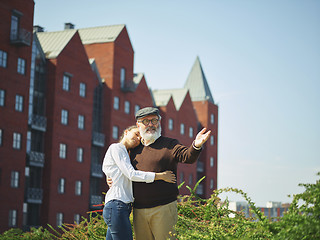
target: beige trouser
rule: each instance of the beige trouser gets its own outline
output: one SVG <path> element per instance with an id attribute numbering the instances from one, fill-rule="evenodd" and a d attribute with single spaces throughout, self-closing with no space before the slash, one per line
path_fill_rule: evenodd
<path id="1" fill-rule="evenodd" d="M 177 239 L 171 236 L 174 232 L 174 227 L 177 222 L 177 200 L 168 204 L 151 208 L 139 209 L 133 208 L 133 222 L 135 238 L 137 240 L 156 240 Z"/>

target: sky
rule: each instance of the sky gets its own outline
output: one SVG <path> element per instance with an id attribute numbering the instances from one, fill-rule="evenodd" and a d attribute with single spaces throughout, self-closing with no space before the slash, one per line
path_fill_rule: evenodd
<path id="1" fill-rule="evenodd" d="M 134 62 L 134 73 L 144 72 L 148 86 L 152 89 L 182 88 L 197 56 L 201 63 L 215 102 L 219 107 L 218 129 L 211 129 L 218 132 L 218 188 L 232 187 L 242 189 L 259 206 L 265 206 L 267 200 L 284 203 L 293 201 L 289 195 L 303 192 L 304 188 L 297 185 L 301 183 L 315 183 L 319 176 L 315 175 L 320 171 L 320 15 L 320 0 L 198 0 L 164 0 L 160 1 L 144 0 L 94 0 L 90 1 L 84 0 L 35 0 L 34 25 L 41 25 L 47 32 L 64 30 L 64 23 L 71 22 L 78 28 L 120 24 L 125 24 L 135 53 Z M 232 201 L 245 201 L 241 196 L 234 194 L 222 194 L 220 198 Z"/>

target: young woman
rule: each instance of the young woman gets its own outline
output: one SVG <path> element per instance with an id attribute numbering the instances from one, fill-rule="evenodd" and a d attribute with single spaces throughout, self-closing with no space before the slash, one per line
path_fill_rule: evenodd
<path id="1" fill-rule="evenodd" d="M 106 236 L 106 240 L 126 240 L 133 239 L 131 224 L 129 218 L 132 208 L 133 196 L 132 181 L 137 181 L 150 183 L 156 180 L 163 180 L 170 183 L 175 183 L 176 178 L 172 171 L 168 171 L 160 173 L 147 172 L 135 170 L 131 164 L 130 159 L 128 154 L 128 150 L 139 145 L 140 141 L 140 136 L 138 128 L 135 126 L 131 126 L 125 130 L 118 143 L 111 144 L 106 153 L 103 163 L 102 169 L 106 176 L 111 177 L 113 182 L 111 187 L 106 194 L 105 199 L 105 205 L 103 211 L 103 216 L 108 228 Z"/>

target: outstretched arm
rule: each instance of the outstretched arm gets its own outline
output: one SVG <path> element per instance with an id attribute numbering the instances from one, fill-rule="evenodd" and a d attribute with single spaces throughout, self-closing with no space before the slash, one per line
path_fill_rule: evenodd
<path id="1" fill-rule="evenodd" d="M 207 141 L 211 133 L 211 130 L 210 130 L 206 132 L 206 130 L 208 129 L 204 128 L 196 135 L 196 137 L 193 143 L 193 144 L 195 148 L 201 148 L 203 144 Z"/>

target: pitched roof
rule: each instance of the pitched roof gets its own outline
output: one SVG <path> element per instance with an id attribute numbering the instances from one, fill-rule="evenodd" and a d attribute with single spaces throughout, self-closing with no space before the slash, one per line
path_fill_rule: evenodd
<path id="1" fill-rule="evenodd" d="M 169 89 L 165 90 L 154 90 L 152 91 L 156 106 L 166 106 L 172 96 L 173 100 L 176 110 L 179 110 L 187 94 L 188 90 L 186 89 Z"/>
<path id="2" fill-rule="evenodd" d="M 37 37 L 46 56 L 46 58 L 56 58 L 68 43 L 74 35 L 76 32 L 76 30 L 72 29 L 68 30 L 67 30 L 56 32 L 38 32 L 36 33 Z"/>
<path id="3" fill-rule="evenodd" d="M 118 25 L 105 26 L 86 28 L 78 29 L 82 43 L 85 44 L 100 43 L 111 42 L 115 41 L 118 36 L 124 28 L 125 27 L 126 26 L 123 24 Z"/>
<path id="4" fill-rule="evenodd" d="M 192 101 L 202 101 L 206 100 L 211 102 L 214 103 L 214 101 L 209 87 L 204 73 L 200 62 L 199 57 L 197 57 L 193 66 L 190 72 L 186 82 L 184 86 L 184 88 L 189 89 Z"/>

